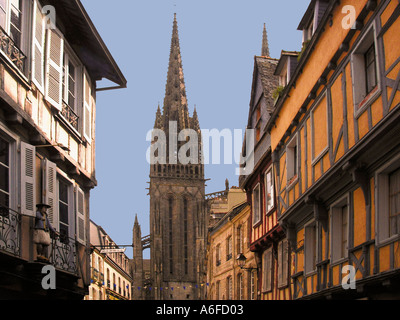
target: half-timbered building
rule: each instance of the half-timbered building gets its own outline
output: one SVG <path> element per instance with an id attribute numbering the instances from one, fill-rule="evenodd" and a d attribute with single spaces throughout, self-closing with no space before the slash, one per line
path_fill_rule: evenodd
<path id="1" fill-rule="evenodd" d="M 0 298 L 38 298 L 82 299 L 87 292 L 90 283 L 89 242 L 89 206 L 90 192 L 97 184 L 95 173 L 95 126 L 97 81 L 105 78 L 115 83 L 115 87 L 126 87 L 126 81 L 79 0 L 51 0 L 47 1 L 31 0 L 2 0 L 0 4 L 0 34 L 1 38 L 0 55 Z M 36 212 L 36 204 L 44 203 L 51 206 L 48 210 L 49 221 L 60 237 L 53 237 L 49 246 L 47 260 L 38 260 L 36 246 L 33 240 Z M 44 266 L 54 266 L 56 285 L 55 289 L 48 290 L 41 285 L 46 273 L 42 273 Z"/>
<path id="2" fill-rule="evenodd" d="M 277 216 L 279 223 L 285 231 L 291 247 L 291 271 L 293 299 L 340 298 L 362 298 L 366 299 L 399 298 L 400 258 L 400 138 L 400 47 L 398 43 L 400 28 L 400 3 L 394 0 L 327 1 L 313 0 L 299 26 L 303 33 L 303 49 L 296 68 L 283 90 L 264 129 L 271 135 L 271 149 L 277 200 Z"/>
<path id="3" fill-rule="evenodd" d="M 266 29 L 264 25 L 262 55 L 254 57 L 254 69 L 247 129 L 254 130 L 254 170 L 247 175 L 240 176 L 239 181 L 240 187 L 246 190 L 247 198 L 251 208 L 250 249 L 256 255 L 258 278 L 257 291 L 259 300 L 283 300 L 291 298 L 289 283 L 289 266 L 290 260 L 289 249 L 285 234 L 277 219 L 277 208 L 273 165 L 271 159 L 271 142 L 269 133 L 264 130 L 274 109 L 275 95 L 279 96 L 279 85 L 280 75 L 276 75 L 278 60 L 270 57 Z M 289 53 L 287 61 L 279 68 L 282 74 L 282 79 L 287 79 L 288 72 L 290 72 L 290 58 Z"/>

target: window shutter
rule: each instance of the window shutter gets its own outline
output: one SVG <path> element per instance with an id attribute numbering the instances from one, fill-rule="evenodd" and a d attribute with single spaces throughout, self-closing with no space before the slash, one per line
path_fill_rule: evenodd
<path id="1" fill-rule="evenodd" d="M 44 161 L 44 169 L 45 167 L 43 181 L 44 189 L 43 194 L 45 203 L 46 203 L 52 207 L 47 210 L 49 220 L 53 227 L 59 232 L 59 224 L 57 194 L 57 169 L 56 164 L 46 159 Z"/>
<path id="2" fill-rule="evenodd" d="M 21 142 L 21 209 L 23 214 L 31 216 L 35 216 L 36 212 L 35 207 L 36 194 L 35 193 L 35 147 L 31 145 Z"/>
<path id="3" fill-rule="evenodd" d="M 84 245 L 86 245 L 85 227 L 86 226 L 85 221 L 85 195 L 83 191 L 79 188 L 77 188 L 75 193 L 76 199 L 76 235 L 77 241 Z"/>
<path id="4" fill-rule="evenodd" d="M 90 80 L 86 72 L 84 72 L 84 81 L 83 86 L 84 86 L 83 90 L 84 94 L 84 101 L 83 116 L 84 122 L 83 127 L 85 139 L 86 138 L 90 144 L 91 140 L 91 122 L 92 124 L 91 116 L 92 112 L 91 111 L 91 85 Z"/>
<path id="5" fill-rule="evenodd" d="M 283 247 L 283 242 L 280 242 L 278 245 L 278 284 L 279 286 L 282 285 L 283 277 L 282 279 L 283 273 L 283 253 L 282 255 Z"/>
<path id="6" fill-rule="evenodd" d="M 285 240 L 283 242 L 283 246 L 282 269 L 282 285 L 287 285 L 288 283 L 288 271 L 289 265 L 288 266 L 289 257 L 288 246 L 288 242 L 289 241 Z"/>
<path id="7" fill-rule="evenodd" d="M 34 1 L 33 19 L 32 34 L 32 63 L 31 78 L 33 82 L 40 91 L 44 93 L 44 42 L 45 28 L 44 19 L 41 10 L 41 8 L 37 1 Z"/>
<path id="8" fill-rule="evenodd" d="M 62 85 L 63 63 L 63 38 L 60 32 L 56 29 L 47 29 L 47 49 L 46 56 L 47 54 L 46 75 L 46 99 L 55 107 L 60 111 L 62 107 Z"/>

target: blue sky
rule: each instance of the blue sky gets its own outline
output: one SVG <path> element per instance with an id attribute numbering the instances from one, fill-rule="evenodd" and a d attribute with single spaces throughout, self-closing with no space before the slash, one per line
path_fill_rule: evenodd
<path id="1" fill-rule="evenodd" d="M 146 160 L 146 154 L 149 144 L 146 140 L 146 133 L 153 128 L 158 102 L 162 108 L 165 92 L 173 18 L 175 11 L 177 16 L 185 80 L 190 113 L 191 115 L 195 104 L 202 129 L 246 129 L 255 55 L 261 54 L 263 24 L 266 23 L 271 56 L 278 59 L 282 50 L 301 50 L 302 35 L 297 27 L 311 0 L 264 0 L 236 1 L 148 0 L 144 1 L 126 0 L 81 0 L 93 22 L 129 83 L 127 89 L 101 92 L 97 93 L 96 144 L 96 176 L 99 184 L 91 193 L 90 214 L 93 221 L 104 228 L 117 244 L 127 245 L 132 243 L 132 229 L 136 213 L 141 224 L 143 236 L 149 234 L 149 198 L 148 194 L 149 166 Z M 206 194 L 225 189 L 225 178 L 229 179 L 231 185 L 238 186 L 238 178 L 235 174 L 236 163 L 232 165 L 206 165 L 205 172 L 207 180 Z M 126 254 L 131 258 L 133 250 L 128 247 Z M 145 251 L 145 258 L 150 254 Z"/>

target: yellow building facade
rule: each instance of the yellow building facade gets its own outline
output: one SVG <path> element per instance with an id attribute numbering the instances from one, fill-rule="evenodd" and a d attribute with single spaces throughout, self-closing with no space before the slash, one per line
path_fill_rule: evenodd
<path id="1" fill-rule="evenodd" d="M 277 196 L 277 212 L 279 223 L 285 230 L 292 252 L 291 274 L 293 299 L 317 299 L 354 298 L 380 299 L 390 297 L 399 297 L 400 239 L 400 107 L 400 47 L 398 43 L 400 28 L 400 3 L 394 0 L 366 1 L 345 1 L 312 1 L 299 26 L 304 35 L 304 46 L 296 68 L 275 105 L 275 109 L 265 128 L 271 135 L 271 146 Z"/>
<path id="2" fill-rule="evenodd" d="M 209 229 L 207 257 L 207 300 L 257 300 L 257 266 L 254 254 L 250 250 L 250 207 L 246 200 L 246 193 L 242 190 L 238 188 L 231 188 L 224 203 L 225 213 L 221 218 L 213 219 L 213 224 Z M 215 208 L 211 207 L 218 212 L 217 216 L 222 214 L 222 201 L 218 198 Z M 242 269 L 237 258 L 241 255 L 246 258 Z"/>

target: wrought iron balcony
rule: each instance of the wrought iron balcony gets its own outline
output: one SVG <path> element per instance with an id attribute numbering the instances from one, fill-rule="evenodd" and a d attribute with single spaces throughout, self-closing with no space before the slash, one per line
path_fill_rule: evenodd
<path id="1" fill-rule="evenodd" d="M 1 43 L 0 46 L 1 50 L 15 65 L 22 73 L 25 73 L 25 62 L 27 58 L 23 52 L 21 51 L 10 37 L 1 26 L 0 29 L 0 39 Z"/>
<path id="2" fill-rule="evenodd" d="M 5 207 L 0 207 L 0 250 L 16 256 L 20 256 L 20 252 L 21 248 L 20 246 L 21 224 L 21 216 L 17 213 L 13 212 Z"/>
<path id="3" fill-rule="evenodd" d="M 34 221 L 35 217 L 22 215 L 22 214 L 11 209 L 0 205 L 0 254 L 5 253 L 20 258 L 28 260 L 30 259 L 27 253 L 34 245 L 32 236 L 28 237 L 22 237 L 23 233 L 25 235 L 29 234 L 28 228 L 34 225 Z M 59 270 L 74 274 L 78 273 L 76 261 L 77 261 L 77 247 L 75 239 L 66 237 L 60 238 L 53 238 L 48 249 L 49 263 Z M 32 220 L 29 222 L 22 223 L 23 219 Z M 25 248 L 25 254 L 22 253 L 21 247 Z M 22 238 L 24 242 L 29 242 L 22 245 L 21 240 Z M 23 224 L 25 228 L 21 228 Z"/>
<path id="4" fill-rule="evenodd" d="M 64 102 L 63 101 L 62 107 L 61 114 L 64 118 L 72 127 L 78 131 L 79 127 L 78 126 L 78 122 L 79 118 L 78 116 L 71 107 Z"/>
<path id="5" fill-rule="evenodd" d="M 77 274 L 76 255 L 77 255 L 76 240 L 72 238 L 66 238 L 62 239 L 53 239 L 50 248 L 49 246 L 50 258 L 50 263 L 54 265 L 55 268 L 70 273 Z"/>

